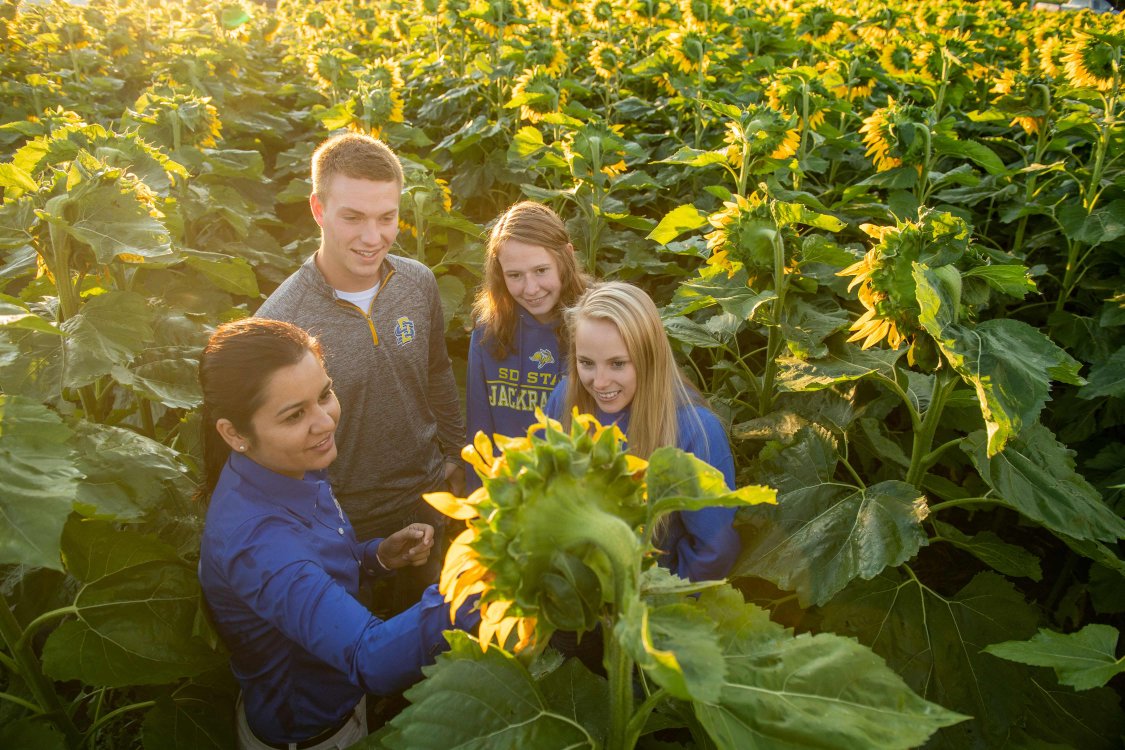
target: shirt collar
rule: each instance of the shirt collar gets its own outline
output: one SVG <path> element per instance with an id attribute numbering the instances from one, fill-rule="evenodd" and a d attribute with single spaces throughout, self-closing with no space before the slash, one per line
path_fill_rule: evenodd
<path id="1" fill-rule="evenodd" d="M 337 299 L 336 290 L 331 286 L 322 273 L 316 263 L 316 251 L 303 261 L 302 268 L 310 275 L 311 281 L 319 292 L 331 299 Z M 379 287 L 383 285 L 392 273 L 397 271 L 395 256 L 389 254 L 384 257 L 383 262 L 385 268 L 380 278 Z"/>
<path id="2" fill-rule="evenodd" d="M 520 320 L 523 325 L 539 328 L 548 329 L 554 329 L 557 321 L 550 321 L 546 323 L 542 323 L 533 315 L 521 306 L 516 303 L 518 315 Z"/>
<path id="3" fill-rule="evenodd" d="M 310 500 L 315 500 L 323 487 L 327 482 L 327 474 L 326 470 L 307 471 L 303 479 L 299 480 L 288 477 L 266 468 L 241 453 L 232 452 L 229 461 L 231 469 L 243 480 L 255 489 L 278 504 L 296 512 L 308 512 Z"/>
<path id="4" fill-rule="evenodd" d="M 599 423 L 606 427 L 611 424 L 615 424 L 624 432 L 627 434 L 631 409 L 631 405 L 619 412 L 611 414 L 607 413 L 596 407 L 596 417 Z"/>

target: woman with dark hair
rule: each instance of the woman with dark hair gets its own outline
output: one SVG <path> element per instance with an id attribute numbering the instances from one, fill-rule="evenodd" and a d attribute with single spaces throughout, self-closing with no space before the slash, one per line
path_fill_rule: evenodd
<path id="1" fill-rule="evenodd" d="M 415 523 L 385 538 L 359 544 L 329 485 L 325 471 L 337 454 L 334 435 L 340 412 L 315 339 L 291 323 L 254 318 L 223 325 L 212 335 L 199 364 L 203 392 L 204 496 L 211 498 L 201 545 L 200 581 L 217 629 L 231 653 L 231 667 L 242 688 L 238 711 L 238 748 L 345 748 L 366 734 L 365 694 L 394 694 L 421 678 L 421 670 L 446 645 L 441 633 L 451 622 L 449 608 L 433 585 L 412 608 L 386 621 L 376 618 L 356 600 L 361 575 L 382 576 L 397 568 L 425 564 L 432 548 L 433 527 Z M 465 605 L 454 627 L 473 628 L 479 618 Z"/>

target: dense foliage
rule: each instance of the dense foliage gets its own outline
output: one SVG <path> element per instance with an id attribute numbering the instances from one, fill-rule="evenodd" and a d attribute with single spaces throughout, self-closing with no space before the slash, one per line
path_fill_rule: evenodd
<path id="1" fill-rule="evenodd" d="M 936 732 L 932 747 L 1117 747 L 1123 732 L 1117 638 L 1125 603 L 1119 540 L 1125 533 L 1125 276 L 1125 23 L 1119 15 L 1035 12 L 1006 2 L 831 0 L 559 2 L 548 0 L 440 0 L 255 4 L 97 0 L 88 5 L 0 3 L 0 504 L 0 637 L 0 745 L 15 747 L 231 747 L 232 686 L 221 649 L 201 612 L 194 568 L 201 514 L 191 497 L 197 472 L 196 357 L 212 326 L 249 313 L 317 244 L 307 206 L 309 157 L 319 140 L 343 127 L 381 135 L 403 156 L 407 172 L 399 245 L 437 272 L 455 360 L 464 355 L 483 224 L 521 196 L 549 202 L 564 216 L 589 271 L 643 284 L 659 303 L 684 365 L 732 430 L 740 483 L 776 487 L 778 504 L 739 511 L 744 547 L 734 586 L 683 605 L 704 608 L 742 596 L 790 632 L 847 636 L 872 649 L 921 699 L 972 718 Z M 459 660 L 483 658 L 460 642 L 430 680 L 447 686 Z M 514 675 L 498 648 L 486 668 Z M 848 737 L 823 734 L 818 741 L 847 747 Z M 760 736 L 761 747 L 799 746 Z"/>

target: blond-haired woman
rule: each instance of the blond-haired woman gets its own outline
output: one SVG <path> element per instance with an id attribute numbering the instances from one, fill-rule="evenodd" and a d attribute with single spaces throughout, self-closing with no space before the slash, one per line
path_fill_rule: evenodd
<path id="1" fill-rule="evenodd" d="M 588 284 L 576 261 L 575 252 L 561 218 L 549 207 L 526 200 L 510 207 L 493 224 L 486 247 L 483 281 L 475 299 L 474 314 L 477 324 L 470 341 L 466 394 L 468 434 L 471 439 L 477 432 L 515 436 L 525 432 L 559 380 L 561 355 L 561 308 L 574 302 Z M 470 470 L 467 474 L 467 486 L 470 490 L 480 486 L 480 479 Z"/>
<path id="2" fill-rule="evenodd" d="M 635 285 L 619 282 L 605 282 L 591 286 L 565 314 L 569 340 L 567 375 L 552 394 L 545 411 L 568 429 L 573 408 L 595 415 L 603 424 L 616 423 L 627 436 L 629 452 L 646 460 L 659 446 L 674 446 L 693 454 L 721 471 L 728 485 L 734 487 L 734 464 L 729 442 L 720 421 L 678 369 L 657 308 L 649 296 Z M 673 515 L 658 536 L 656 543 L 664 552 L 660 562 L 681 577 L 693 580 L 708 580 L 726 577 L 740 552 L 740 540 L 733 528 L 734 509 L 707 508 Z"/>

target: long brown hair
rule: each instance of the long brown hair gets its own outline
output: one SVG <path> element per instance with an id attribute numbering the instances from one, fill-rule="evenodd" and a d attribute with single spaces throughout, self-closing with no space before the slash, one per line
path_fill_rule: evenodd
<path id="1" fill-rule="evenodd" d="M 204 349 L 199 365 L 199 378 L 203 394 L 201 431 L 204 457 L 204 480 L 195 497 L 206 501 L 213 491 L 230 453 L 230 448 L 215 428 L 218 420 L 225 418 L 242 434 L 253 437 L 252 418 L 264 399 L 269 380 L 280 369 L 298 364 L 310 352 L 324 364 L 319 342 L 302 329 L 287 322 L 257 318 L 248 318 L 222 325 L 215 330 Z"/>
<path id="2" fill-rule="evenodd" d="M 518 317 L 518 304 L 508 292 L 499 258 L 499 252 L 504 242 L 510 239 L 545 248 L 556 262 L 561 284 L 559 308 L 571 305 L 587 287 L 588 280 L 579 267 L 563 222 L 550 207 L 531 201 L 524 201 L 513 205 L 497 218 L 491 229 L 485 251 L 483 280 L 475 298 L 473 310 L 475 320 L 485 328 L 484 339 L 494 356 L 500 359 L 506 357 L 514 342 Z M 556 331 L 561 340 L 565 334 L 560 321 Z M 565 348 L 565 342 L 560 341 L 560 348 Z"/>

